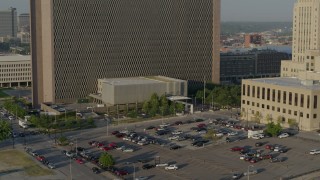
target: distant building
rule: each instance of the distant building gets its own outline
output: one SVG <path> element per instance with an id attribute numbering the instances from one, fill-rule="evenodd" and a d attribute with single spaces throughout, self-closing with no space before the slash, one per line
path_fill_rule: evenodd
<path id="1" fill-rule="evenodd" d="M 0 87 L 18 87 L 22 86 L 26 87 L 27 86 L 31 86 L 32 79 L 31 74 L 31 56 L 11 55 L 0 55 Z"/>
<path id="2" fill-rule="evenodd" d="M 275 50 L 254 50 L 240 53 L 221 53 L 220 58 L 220 79 L 221 83 L 226 84 L 240 84 L 242 79 L 254 78 L 271 77 L 276 77 L 280 76 L 280 72 L 281 60 L 290 59 L 290 55 L 286 53 L 274 51 Z"/>
<path id="3" fill-rule="evenodd" d="M 259 121 L 263 123 L 267 123 L 271 121 L 275 122 L 279 122 L 282 126 L 287 127 L 294 126 L 301 130 L 312 131 L 320 128 L 320 39 L 320 35 L 319 31 L 320 27 L 319 17 L 320 7 L 320 0 L 297 0 L 294 5 L 293 26 L 293 39 L 292 50 L 293 48 L 292 60 L 283 61 L 281 65 L 281 77 L 277 78 L 258 79 L 242 80 L 241 112 L 246 120 Z M 257 119 L 258 116 L 262 118 Z"/>
<path id="4" fill-rule="evenodd" d="M 262 36 L 259 34 L 245 34 L 245 39 L 244 37 L 245 41 L 244 44 L 246 48 L 260 46 L 262 45 Z"/>
<path id="5" fill-rule="evenodd" d="M 30 33 L 28 32 L 20 32 L 17 34 L 17 38 L 21 40 L 19 41 L 24 44 L 29 44 L 30 42 Z"/>
<path id="6" fill-rule="evenodd" d="M 6 37 L 13 38 L 17 37 L 18 26 L 17 25 L 17 13 L 16 8 L 11 8 L 8 10 L 4 10 L 0 11 L 0 37 Z"/>
<path id="7" fill-rule="evenodd" d="M 158 0 L 127 0 L 123 1 L 111 0 L 36 0 L 30 1 L 31 17 L 32 58 L 33 82 L 33 105 L 36 106 L 43 102 L 62 103 L 73 103 L 79 99 L 86 98 L 89 94 L 97 91 L 96 80 L 102 78 L 115 78 L 159 75 L 187 80 L 193 85 L 197 85 L 205 79 L 210 82 L 219 83 L 220 55 L 219 51 L 220 39 L 220 8 L 221 0 L 203 0 L 199 1 L 191 0 L 176 1 Z"/>
<path id="8" fill-rule="evenodd" d="M 21 32 L 30 32 L 30 14 L 26 13 L 22 13 L 24 14 L 20 14 L 18 17 L 18 31 Z"/>
<path id="9" fill-rule="evenodd" d="M 125 104 L 141 103 L 149 99 L 153 93 L 157 93 L 160 97 L 161 95 L 182 96 L 187 96 L 187 81 L 172 78 L 161 76 L 150 76 L 146 77 L 138 77 L 120 78 L 116 78 L 98 79 L 98 87 L 97 85 L 98 93 L 89 95 L 94 98 L 97 103 L 110 105 Z"/>

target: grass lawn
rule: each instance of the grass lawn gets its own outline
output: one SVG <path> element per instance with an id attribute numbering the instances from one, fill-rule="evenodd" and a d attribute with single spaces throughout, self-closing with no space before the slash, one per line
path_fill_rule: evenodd
<path id="1" fill-rule="evenodd" d="M 0 167 L 0 173 L 10 172 L 12 170 L 19 168 L 23 171 L 29 176 L 41 176 L 52 175 L 55 173 L 54 172 L 48 169 L 46 169 L 38 165 L 32 160 L 31 161 L 31 156 L 29 156 L 23 152 L 16 150 L 3 150 L 5 151 L 0 151 L 0 164 L 5 165 L 5 167 L 1 166 Z"/>

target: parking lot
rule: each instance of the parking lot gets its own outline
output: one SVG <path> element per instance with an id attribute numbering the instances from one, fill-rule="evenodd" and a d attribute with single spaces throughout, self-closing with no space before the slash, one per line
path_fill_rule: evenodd
<path id="1" fill-rule="evenodd" d="M 76 147 L 82 147 L 91 152 L 91 156 L 98 156 L 104 151 L 87 143 L 91 141 L 98 141 L 107 147 L 109 143 L 115 142 L 118 147 L 124 146 L 128 149 L 133 149 L 133 152 L 125 152 L 115 149 L 107 150 L 116 160 L 116 168 L 127 171 L 129 174 L 118 178 L 131 179 L 142 176 L 151 179 L 232 179 L 232 175 L 237 172 L 244 173 L 248 171 L 257 170 L 258 174 L 250 175 L 250 179 L 277 179 L 289 177 L 301 174 L 315 170 L 319 168 L 317 163 L 320 157 L 316 155 L 310 155 L 309 152 L 312 149 L 320 148 L 314 141 L 298 138 L 295 136 L 281 139 L 276 137 L 272 138 L 264 138 L 259 140 L 243 138 L 247 135 L 246 131 L 240 128 L 235 125 L 246 125 L 246 122 L 233 120 L 231 121 L 237 122 L 231 127 L 227 127 L 225 123 L 219 124 L 212 123 L 213 119 L 217 119 L 221 118 L 228 122 L 229 117 L 211 114 L 205 114 L 202 116 L 197 115 L 181 117 L 181 118 L 153 121 L 141 123 L 109 127 L 107 135 L 106 131 L 106 127 L 66 133 L 68 137 L 74 140 L 77 139 L 76 145 L 54 148 L 52 147 L 53 141 L 48 142 L 46 136 L 42 135 L 31 136 L 27 136 L 27 144 L 40 154 L 46 157 L 51 162 L 55 163 L 57 170 L 69 177 L 70 175 L 70 165 L 69 158 L 61 153 L 63 149 L 68 151 Z M 88 178 L 103 179 L 107 177 L 113 179 L 107 171 L 100 174 L 94 174 L 90 168 L 96 166 L 87 159 L 84 158 L 84 164 L 79 164 L 76 160 L 72 160 L 72 172 L 74 179 Z M 281 158 L 284 162 L 275 162 L 271 163 L 269 159 L 260 160 L 257 162 L 251 163 L 240 159 L 240 155 L 238 151 L 230 151 L 234 147 L 245 148 L 255 152 L 259 151 L 262 154 L 270 154 L 274 157 Z M 202 124 L 205 124 L 205 129 L 213 129 L 216 133 L 223 132 L 223 137 L 215 142 L 211 140 L 198 147 L 191 144 L 197 141 L 196 136 L 202 137 L 206 134 L 200 134 L 196 131 L 201 131 Z M 115 131 L 128 132 L 133 131 L 142 138 L 146 137 L 150 140 L 154 140 L 154 144 L 140 145 L 129 140 L 123 140 L 124 134 L 118 137 L 110 134 Z M 160 163 L 177 164 L 178 170 L 165 170 L 165 167 L 153 167 L 149 169 L 142 169 L 145 164 L 155 165 Z M 279 145 L 289 151 L 284 153 L 276 152 L 266 149 L 266 145 Z M 169 137 L 173 137 L 172 132 L 179 132 L 181 137 L 188 134 L 188 139 L 173 140 L 169 140 Z M 160 128 L 159 125 L 166 126 L 167 134 L 161 135 L 156 134 L 157 130 L 152 128 Z M 18 136 L 15 143 L 22 144 L 24 138 Z M 182 147 L 175 150 L 169 149 L 174 145 L 178 145 Z M 233 142 L 226 143 L 226 137 L 233 139 Z M 263 146 L 255 147 L 256 142 L 261 142 Z M 235 136 L 227 136 L 233 132 L 237 132 Z M 198 119 L 203 119 L 203 122 L 193 122 Z M 242 175 L 241 179 L 247 178 Z M 10 144 L 10 141 L 4 143 Z"/>

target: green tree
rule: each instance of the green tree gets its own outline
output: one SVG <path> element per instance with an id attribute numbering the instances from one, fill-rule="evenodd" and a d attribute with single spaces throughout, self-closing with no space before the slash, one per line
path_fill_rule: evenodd
<path id="1" fill-rule="evenodd" d="M 298 123 L 297 123 L 296 119 L 294 119 L 290 118 L 289 120 L 288 118 L 288 123 L 291 128 L 298 127 Z"/>
<path id="2" fill-rule="evenodd" d="M 260 123 L 262 118 L 262 114 L 258 111 L 256 111 L 253 118 L 255 122 Z"/>
<path id="3" fill-rule="evenodd" d="M 280 123 L 275 124 L 274 122 L 271 122 L 267 124 L 266 132 L 269 134 L 273 135 L 271 136 L 276 136 L 282 131 L 282 127 L 281 127 Z"/>
<path id="4" fill-rule="evenodd" d="M 150 105 L 149 101 L 145 101 L 143 104 L 142 111 L 147 114 L 149 113 L 150 109 Z"/>
<path id="5" fill-rule="evenodd" d="M 115 164 L 115 160 L 113 159 L 112 155 L 109 154 L 105 152 L 101 154 L 99 159 L 99 163 L 103 166 L 101 167 L 106 167 L 110 168 L 109 167 L 114 165 Z"/>
<path id="6" fill-rule="evenodd" d="M 8 138 L 9 138 L 11 130 L 11 128 L 8 122 L 1 120 L 0 123 L 0 142 Z"/>
<path id="7" fill-rule="evenodd" d="M 169 110 L 169 103 L 165 95 L 162 95 L 160 98 L 160 111 L 161 115 L 165 116 L 166 115 L 168 114 Z"/>
<path id="8" fill-rule="evenodd" d="M 176 103 L 176 111 L 179 112 L 185 111 L 184 110 L 184 104 L 180 103 Z"/>
<path id="9" fill-rule="evenodd" d="M 273 120 L 272 115 L 271 114 L 267 114 L 265 119 L 267 123 L 271 123 Z"/>
<path id="10" fill-rule="evenodd" d="M 149 111 L 149 115 L 154 116 L 158 113 L 159 109 L 159 98 L 157 94 L 155 93 L 153 94 L 152 95 L 149 102 L 150 107 Z"/>
<path id="11" fill-rule="evenodd" d="M 217 136 L 216 135 L 217 132 L 215 130 L 211 129 L 210 128 L 204 136 L 205 138 L 209 140 L 216 141 L 220 138 Z"/>
<path id="12" fill-rule="evenodd" d="M 277 123 L 281 124 L 285 123 L 283 121 L 283 117 L 282 116 L 278 116 L 277 119 Z"/>

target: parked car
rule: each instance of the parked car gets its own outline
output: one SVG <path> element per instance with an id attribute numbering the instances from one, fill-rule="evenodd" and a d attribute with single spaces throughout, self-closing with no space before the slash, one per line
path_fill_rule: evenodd
<path id="1" fill-rule="evenodd" d="M 274 146 L 272 145 L 267 145 L 266 144 L 265 149 L 273 150 L 274 148 Z"/>
<path id="2" fill-rule="evenodd" d="M 151 130 L 157 128 L 154 126 L 149 126 L 144 129 L 146 130 Z"/>
<path id="3" fill-rule="evenodd" d="M 177 170 L 178 168 L 178 166 L 174 164 L 172 165 L 168 165 L 170 166 L 165 167 L 165 170 Z"/>
<path id="4" fill-rule="evenodd" d="M 273 158 L 269 161 L 272 163 L 277 162 L 283 162 L 284 160 L 284 158 L 280 157 L 278 158 Z"/>
<path id="5" fill-rule="evenodd" d="M 320 149 L 314 149 L 310 150 L 309 154 L 314 155 L 320 154 Z"/>
<path id="6" fill-rule="evenodd" d="M 175 140 L 179 138 L 179 136 L 177 135 L 173 135 L 175 136 L 171 136 L 167 139 L 171 140 Z"/>
<path id="7" fill-rule="evenodd" d="M 43 156 L 36 156 L 36 159 L 41 162 L 45 160 L 45 157 Z"/>
<path id="8" fill-rule="evenodd" d="M 263 145 L 263 143 L 261 142 L 256 142 L 255 145 L 257 147 L 259 147 Z"/>
<path id="9" fill-rule="evenodd" d="M 37 152 L 33 151 L 32 153 L 31 151 L 31 155 L 35 157 L 39 156 Z"/>
<path id="10" fill-rule="evenodd" d="M 235 173 L 232 175 L 232 179 L 236 179 L 234 180 L 240 179 L 243 175 L 243 173 Z"/>
<path id="11" fill-rule="evenodd" d="M 156 167 L 154 165 L 148 164 L 144 164 L 142 167 L 142 169 L 150 169 Z"/>
<path id="12" fill-rule="evenodd" d="M 78 164 L 84 164 L 84 162 L 81 158 L 77 158 L 76 161 Z"/>
<path id="13" fill-rule="evenodd" d="M 173 124 L 178 125 L 182 125 L 184 123 L 181 121 L 177 121 Z"/>
<path id="14" fill-rule="evenodd" d="M 177 145 L 172 145 L 174 146 L 170 146 L 170 150 L 176 150 L 182 148 L 181 146 Z"/>
<path id="15" fill-rule="evenodd" d="M 135 180 L 147 180 L 149 178 L 146 176 L 140 176 L 134 179 Z"/>
<path id="16" fill-rule="evenodd" d="M 264 154 L 259 157 L 261 159 L 272 159 L 274 157 L 270 154 Z"/>
<path id="17" fill-rule="evenodd" d="M 238 135 L 238 132 L 234 131 L 230 132 L 229 131 L 228 136 L 234 136 Z"/>
<path id="18" fill-rule="evenodd" d="M 245 148 L 236 146 L 232 148 L 231 147 L 231 151 L 241 151 Z"/>
<path id="19" fill-rule="evenodd" d="M 55 164 L 51 163 L 49 163 L 48 162 L 47 167 L 51 169 L 55 169 L 56 168 Z"/>
<path id="20" fill-rule="evenodd" d="M 126 149 L 121 150 L 124 152 L 134 152 L 134 149 L 130 148 L 126 148 Z"/>
<path id="21" fill-rule="evenodd" d="M 115 173 L 117 176 L 124 176 L 130 174 L 125 170 L 116 170 Z"/>
<path id="22" fill-rule="evenodd" d="M 279 135 L 278 138 L 284 138 L 289 137 L 289 134 L 287 133 L 283 133 Z"/>
<path id="23" fill-rule="evenodd" d="M 257 174 L 258 172 L 258 170 L 256 169 L 252 169 L 243 173 L 244 175 L 244 176 Z"/>
<path id="24" fill-rule="evenodd" d="M 100 173 L 100 169 L 96 167 L 93 167 L 92 169 L 93 173 L 98 174 Z"/>
<path id="25" fill-rule="evenodd" d="M 255 158 L 257 157 L 253 158 L 250 160 L 250 163 L 255 163 L 259 161 L 259 158 Z"/>
<path id="26" fill-rule="evenodd" d="M 178 135 L 183 133 L 183 131 L 173 131 L 172 134 L 174 135 Z"/>
<path id="27" fill-rule="evenodd" d="M 101 150 L 106 151 L 113 150 L 109 147 L 105 147 L 107 146 L 103 147 L 100 147 Z"/>
<path id="28" fill-rule="evenodd" d="M 114 131 L 110 134 L 115 135 L 116 135 L 120 133 L 119 131 Z"/>
<path id="29" fill-rule="evenodd" d="M 156 167 L 165 167 L 170 165 L 167 163 L 159 163 L 161 164 L 156 164 Z"/>

